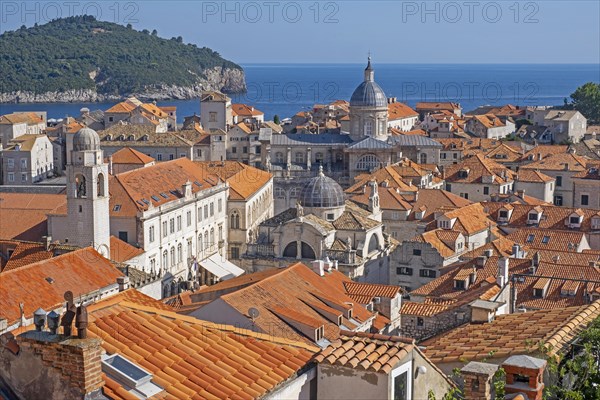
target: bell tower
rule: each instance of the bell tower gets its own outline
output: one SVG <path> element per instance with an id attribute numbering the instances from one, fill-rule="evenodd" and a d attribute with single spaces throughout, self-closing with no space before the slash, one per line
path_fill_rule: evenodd
<path id="1" fill-rule="evenodd" d="M 69 232 L 69 243 L 82 247 L 92 246 L 105 257 L 110 257 L 110 232 L 109 209 L 108 174 L 108 164 L 104 162 L 99 136 L 93 129 L 83 128 L 73 136 L 73 145 L 71 153 L 71 161 L 67 166 L 67 224 Z"/>

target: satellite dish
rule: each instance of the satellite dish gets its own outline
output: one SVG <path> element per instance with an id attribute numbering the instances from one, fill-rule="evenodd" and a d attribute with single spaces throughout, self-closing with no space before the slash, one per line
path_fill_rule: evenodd
<path id="1" fill-rule="evenodd" d="M 260 313 L 259 313 L 258 309 L 252 307 L 248 310 L 248 314 L 254 323 L 254 320 L 258 317 Z"/>

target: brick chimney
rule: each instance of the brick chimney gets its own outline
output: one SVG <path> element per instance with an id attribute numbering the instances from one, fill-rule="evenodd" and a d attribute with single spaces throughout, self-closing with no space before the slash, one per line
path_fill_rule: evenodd
<path id="1" fill-rule="evenodd" d="M 502 366 L 506 374 L 506 381 L 505 390 L 507 394 L 520 393 L 526 394 L 529 400 L 542 400 L 544 388 L 543 376 L 547 363 L 545 360 L 524 355 L 512 356 L 505 360 Z"/>
<path id="2" fill-rule="evenodd" d="M 464 399 L 468 400 L 492 399 L 492 379 L 498 368 L 498 366 L 493 364 L 472 361 L 461 369 L 461 374 L 464 380 Z"/>
<path id="3" fill-rule="evenodd" d="M 47 331 L 28 331 L 15 338 L 17 351 L 9 351 L 4 348 L 0 348 L 0 376 L 8 385 L 13 392 L 21 398 L 74 399 L 92 398 L 100 395 L 104 382 L 101 369 L 101 340 L 96 338 L 77 339 L 76 337 L 53 334 Z"/>

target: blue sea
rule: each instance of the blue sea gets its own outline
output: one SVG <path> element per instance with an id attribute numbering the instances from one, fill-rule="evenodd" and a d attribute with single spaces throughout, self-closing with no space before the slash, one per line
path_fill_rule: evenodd
<path id="1" fill-rule="evenodd" d="M 448 101 L 459 102 L 467 111 L 482 105 L 499 105 L 509 103 L 517 105 L 560 105 L 579 86 L 587 82 L 600 82 L 600 65 L 596 64 L 381 64 L 375 64 L 375 78 L 388 97 L 394 97 L 413 106 L 419 101 Z M 247 103 L 263 111 L 268 120 L 277 115 L 281 118 L 289 117 L 302 110 L 308 110 L 315 104 L 323 104 L 339 99 L 349 99 L 353 91 L 363 80 L 364 64 L 248 64 L 242 65 L 246 73 L 248 92 L 244 94 L 232 95 L 233 101 Z M 77 116 L 82 107 L 93 109 L 109 109 L 115 102 L 107 103 L 15 104 L 0 104 L 0 114 L 30 110 L 46 110 L 49 118 L 62 118 L 66 116 Z M 162 101 L 158 105 L 177 105 L 180 123 L 184 116 L 199 113 L 199 99 L 190 100 Z"/>

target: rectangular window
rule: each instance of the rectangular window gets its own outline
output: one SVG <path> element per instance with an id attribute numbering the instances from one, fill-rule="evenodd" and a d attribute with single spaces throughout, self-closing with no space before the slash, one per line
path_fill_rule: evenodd
<path id="1" fill-rule="evenodd" d="M 125 242 L 129 241 L 128 240 L 128 233 L 124 231 L 119 231 L 118 234 L 119 239 Z"/>
<path id="2" fill-rule="evenodd" d="M 421 249 L 413 249 L 412 254 L 415 256 L 421 256 Z"/>
<path id="3" fill-rule="evenodd" d="M 556 185 L 557 187 L 561 187 L 562 185 L 562 176 L 556 176 Z"/>
<path id="4" fill-rule="evenodd" d="M 210 215 L 211 217 L 214 216 L 214 202 L 211 202 L 210 205 Z"/>
<path id="5" fill-rule="evenodd" d="M 563 204 L 563 197 L 561 196 L 554 196 L 554 205 L 557 206 L 562 206 Z"/>
<path id="6" fill-rule="evenodd" d="M 187 217 L 186 215 L 187 225 L 188 227 L 191 226 L 192 222 L 192 215 L 191 211 L 187 211 Z"/>
<path id="7" fill-rule="evenodd" d="M 7 161 L 7 168 L 13 169 L 14 167 L 14 159 L 10 158 L 8 158 Z"/>
<path id="8" fill-rule="evenodd" d="M 162 161 L 163 158 L 161 153 L 158 153 L 156 156 L 157 161 Z"/>
<path id="9" fill-rule="evenodd" d="M 149 229 L 149 242 L 154 242 L 155 238 L 154 226 L 151 226 Z"/>
<path id="10" fill-rule="evenodd" d="M 199 223 L 202 219 L 202 207 L 198 207 L 197 212 L 197 217 Z"/>
<path id="11" fill-rule="evenodd" d="M 410 382 L 408 377 L 409 371 L 404 371 L 393 377 L 393 400 L 408 400 L 410 395 L 410 386 L 411 382 Z"/>
<path id="12" fill-rule="evenodd" d="M 177 224 L 177 231 L 181 231 L 182 227 L 182 220 L 181 216 L 177 216 L 176 218 Z"/>
<path id="13" fill-rule="evenodd" d="M 466 286 L 464 280 L 454 280 L 454 288 L 460 290 L 464 290 Z"/>
<path id="14" fill-rule="evenodd" d="M 168 233 L 167 226 L 167 221 L 163 221 L 162 224 L 163 237 L 166 237 Z"/>
<path id="15" fill-rule="evenodd" d="M 483 189 L 483 194 L 485 195 L 489 195 L 489 187 L 485 186 Z"/>
<path id="16" fill-rule="evenodd" d="M 427 269 L 421 269 L 420 272 L 420 277 L 431 278 L 435 278 L 436 276 L 436 272 L 435 270 Z"/>
<path id="17" fill-rule="evenodd" d="M 504 211 L 504 210 L 499 212 L 499 217 L 502 218 L 507 218 L 508 216 L 508 211 Z"/>
<path id="18" fill-rule="evenodd" d="M 412 276 L 413 274 L 413 269 L 409 267 L 397 267 L 396 270 L 398 275 L 407 275 Z"/>
<path id="19" fill-rule="evenodd" d="M 218 212 L 221 213 L 222 211 L 222 199 L 218 199 Z"/>
<path id="20" fill-rule="evenodd" d="M 245 146 L 243 148 L 243 153 L 246 154 L 248 153 L 248 148 L 249 147 Z"/>
<path id="21" fill-rule="evenodd" d="M 208 205 L 204 205 L 204 218 L 207 219 L 208 217 Z"/>
<path id="22" fill-rule="evenodd" d="M 570 217 L 570 224 L 579 224 L 580 222 L 580 221 L 579 217 Z"/>
<path id="23" fill-rule="evenodd" d="M 234 246 L 232 247 L 231 248 L 231 258 L 234 259 L 239 259 L 240 257 L 240 251 L 239 247 Z"/>
<path id="24" fill-rule="evenodd" d="M 174 158 L 174 154 L 170 154 L 169 156 L 169 160 L 174 160 L 175 156 Z"/>
<path id="25" fill-rule="evenodd" d="M 21 176 L 21 181 L 23 182 L 27 182 L 27 175 L 26 173 L 22 173 Z"/>
<path id="26" fill-rule="evenodd" d="M 235 147 L 231 147 L 233 148 L 231 149 L 233 154 L 236 154 L 237 152 L 237 147 L 233 146 Z"/>
<path id="27" fill-rule="evenodd" d="M 586 206 L 589 205 L 589 197 L 586 193 L 585 195 L 581 195 L 581 204 L 582 206 Z"/>
<path id="28" fill-rule="evenodd" d="M 446 191 L 451 192 L 451 185 L 452 184 L 448 183 L 446 185 Z"/>
<path id="29" fill-rule="evenodd" d="M 543 296 L 543 289 L 538 288 L 534 288 L 534 289 L 533 293 L 534 297 L 542 298 Z"/>
<path id="30" fill-rule="evenodd" d="M 217 122 L 217 113 L 215 112 L 209 112 L 209 122 Z"/>
<path id="31" fill-rule="evenodd" d="M 170 228 L 170 233 L 174 233 L 175 231 L 175 221 L 172 217 L 169 222 Z"/>
<path id="32" fill-rule="evenodd" d="M 197 157 L 201 157 L 202 155 L 202 151 L 201 149 L 197 149 L 196 154 L 197 152 Z"/>
<path id="33" fill-rule="evenodd" d="M 15 176 L 13 172 L 9 172 L 8 175 L 8 181 L 10 182 L 14 182 L 15 178 Z"/>
<path id="34" fill-rule="evenodd" d="M 21 169 L 26 169 L 27 167 L 27 160 L 26 158 L 22 158 L 20 159 Z"/>

